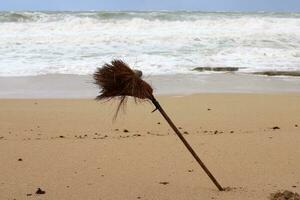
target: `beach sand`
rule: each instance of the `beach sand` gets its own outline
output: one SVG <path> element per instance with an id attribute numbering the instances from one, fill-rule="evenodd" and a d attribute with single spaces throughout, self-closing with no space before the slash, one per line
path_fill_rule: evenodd
<path id="1" fill-rule="evenodd" d="M 144 79 L 153 87 L 155 94 L 162 95 L 187 95 L 201 93 L 259 93 L 263 94 L 268 93 L 300 93 L 300 78 L 287 76 L 281 77 L 272 77 L 257 75 L 245 74 L 223 73 L 208 74 L 204 73 L 197 73 L 193 74 L 159 75 L 145 75 Z M 82 98 L 91 99 L 95 97 L 99 91 L 98 87 L 94 83 L 94 78 L 90 75 L 77 75 L 55 74 L 49 75 L 28 76 L 20 77 L 0 77 L 0 99 L 5 98 L 7 99 L 24 98 L 30 99 L 35 98 L 53 99 L 54 98 Z"/>
<path id="2" fill-rule="evenodd" d="M 181 96 L 159 96 L 159 101 L 192 146 L 223 187 L 230 187 L 229 191 L 219 192 L 157 111 L 151 114 L 154 107 L 149 102 L 136 105 L 130 100 L 125 113 L 121 112 L 115 122 L 112 121 L 116 107 L 116 103 L 103 103 L 88 99 L 0 99 L 0 199 L 18 199 L 81 200 L 85 199 L 94 200 L 160 199 L 181 200 L 217 199 L 224 200 L 253 200 L 268 199 L 270 194 L 279 190 L 289 190 L 300 193 L 300 93 L 289 94 L 204 94 Z M 46 194 L 34 194 L 39 187 Z"/>

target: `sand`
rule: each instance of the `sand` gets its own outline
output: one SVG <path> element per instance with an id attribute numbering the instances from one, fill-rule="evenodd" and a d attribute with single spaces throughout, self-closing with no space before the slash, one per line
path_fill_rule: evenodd
<path id="1" fill-rule="evenodd" d="M 278 76 L 267 76 L 248 74 L 224 73 L 216 73 L 212 74 L 208 73 L 195 72 L 194 74 L 159 75 L 145 75 L 144 79 L 154 88 L 155 94 L 164 95 L 187 95 L 199 93 L 259 93 L 263 94 L 268 93 L 300 93 L 300 77 Z M 92 83 L 94 82 L 92 75 L 77 75 L 55 74 L 49 75 L 26 76 L 20 77 L 0 77 L 0 99 L 4 98 L 8 99 L 15 98 L 25 98 L 29 99 L 36 98 L 52 99 L 59 98 L 82 98 L 91 99 L 95 97 L 99 91 L 98 87 Z"/>
<path id="2" fill-rule="evenodd" d="M 158 99 L 167 112 L 223 187 L 230 187 L 229 191 L 219 192 L 195 161 L 163 119 L 158 112 L 152 113 L 153 107 L 150 103 L 135 105 L 130 101 L 125 114 L 121 112 L 116 122 L 112 122 L 116 104 L 111 103 L 104 104 L 88 99 L 0 99 L 0 199 L 31 199 L 80 200 L 84 199 L 95 200 L 159 199 L 182 200 L 216 199 L 225 200 L 253 200 L 268 199 L 271 193 L 281 190 L 288 190 L 300 193 L 300 93 L 293 94 L 204 94 L 184 96 L 162 96 Z"/>

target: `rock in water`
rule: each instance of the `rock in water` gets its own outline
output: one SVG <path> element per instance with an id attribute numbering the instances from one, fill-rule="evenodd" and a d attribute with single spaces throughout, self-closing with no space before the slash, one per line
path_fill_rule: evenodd
<path id="1" fill-rule="evenodd" d="M 239 70 L 239 68 L 237 67 L 197 67 L 192 70 L 194 71 L 203 72 L 207 71 L 220 72 L 235 72 Z"/>

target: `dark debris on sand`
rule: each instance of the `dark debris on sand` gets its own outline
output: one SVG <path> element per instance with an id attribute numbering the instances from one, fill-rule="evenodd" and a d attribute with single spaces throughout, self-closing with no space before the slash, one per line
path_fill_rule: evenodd
<path id="1" fill-rule="evenodd" d="M 300 196 L 299 194 L 295 192 L 296 193 L 286 190 L 282 192 L 278 192 L 271 194 L 270 199 L 271 200 L 300 200 Z"/>
<path id="2" fill-rule="evenodd" d="M 38 188 L 36 192 L 36 194 L 44 194 L 47 193 L 40 188 Z"/>
<path id="3" fill-rule="evenodd" d="M 142 135 L 140 134 L 134 134 L 131 136 L 139 137 Z"/>
<path id="4" fill-rule="evenodd" d="M 274 130 L 279 130 L 280 128 L 281 127 L 275 126 L 271 128 Z"/>
<path id="5" fill-rule="evenodd" d="M 159 184 L 166 185 L 170 183 L 165 181 L 163 182 L 159 182 Z"/>

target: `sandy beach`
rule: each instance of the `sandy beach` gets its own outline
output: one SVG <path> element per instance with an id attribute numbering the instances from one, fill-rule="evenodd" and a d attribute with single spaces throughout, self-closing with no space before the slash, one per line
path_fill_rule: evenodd
<path id="1" fill-rule="evenodd" d="M 155 108 L 148 102 L 136 105 L 130 101 L 125 112 L 121 112 L 114 123 L 112 119 L 116 108 L 116 103 L 102 103 L 89 99 L 0 99 L 0 199 L 33 199 L 80 200 L 85 199 L 94 200 L 160 199 L 192 200 L 207 199 L 234 200 L 267 200 L 270 194 L 279 190 L 289 190 L 299 193 L 300 187 L 300 151 L 298 147 L 300 142 L 300 93 L 270 94 L 227 94 L 203 94 L 180 96 L 158 96 L 161 104 L 223 187 L 229 187 L 229 191 L 219 192 L 182 144 L 158 112 L 150 113 Z M 39 187 L 46 194 L 35 194 Z"/>
<path id="2" fill-rule="evenodd" d="M 295 2 L 248 1 L 236 0 L 225 3 L 219 0 L 205 2 L 188 0 L 184 1 L 110 1 L 78 0 L 44 1 L 25 0 L 21 1 L 6 1 L 0 4 L 0 200 L 25 200 L 29 199 L 52 200 L 264 200 L 300 200 L 300 61 L 300 4 Z M 161 115 L 150 102 L 136 104 L 131 98 L 125 110 L 121 110 L 117 119 L 113 120 L 118 102 L 98 102 L 94 100 L 101 90 L 103 97 L 113 97 L 119 95 L 129 95 L 153 100 L 153 94 L 214 176 L 225 190 L 220 193 Z M 141 82 L 137 75 L 149 84 Z M 127 65 L 136 72 L 128 70 Z"/>

